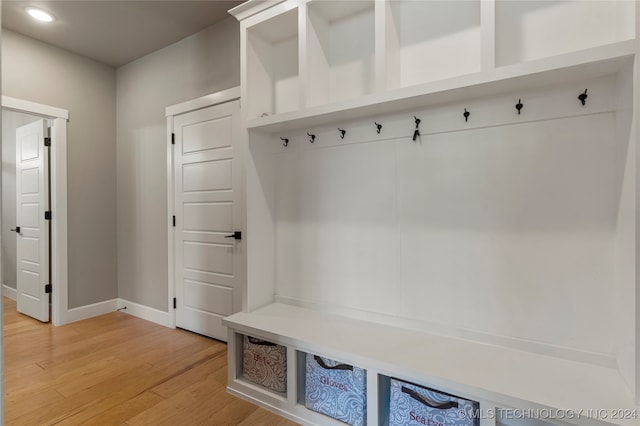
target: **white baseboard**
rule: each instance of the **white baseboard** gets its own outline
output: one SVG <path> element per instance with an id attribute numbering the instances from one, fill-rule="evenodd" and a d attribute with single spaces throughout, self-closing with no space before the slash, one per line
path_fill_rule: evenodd
<path id="1" fill-rule="evenodd" d="M 120 312 L 128 313 L 133 316 L 165 326 L 171 328 L 175 328 L 169 312 L 162 311 L 122 299 L 118 299 L 117 309 L 126 308 Z"/>
<path id="2" fill-rule="evenodd" d="M 10 299 L 15 301 L 17 298 L 17 290 L 6 285 L 2 285 L 2 295 L 9 298 Z"/>
<path id="3" fill-rule="evenodd" d="M 86 319 L 101 315 L 108 313 L 113 312 L 117 309 L 117 298 L 76 308 L 69 309 L 67 312 L 66 321 L 65 323 L 69 323 Z"/>

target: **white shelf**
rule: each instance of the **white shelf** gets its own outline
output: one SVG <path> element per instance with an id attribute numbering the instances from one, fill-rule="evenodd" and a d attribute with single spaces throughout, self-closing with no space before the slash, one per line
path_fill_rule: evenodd
<path id="1" fill-rule="evenodd" d="M 248 90 L 254 93 L 247 105 L 250 116 L 259 117 L 266 114 L 277 114 L 298 109 L 299 105 L 298 35 L 298 9 L 294 9 L 251 27 L 247 34 L 247 48 Z"/>
<path id="2" fill-rule="evenodd" d="M 481 68 L 481 43 L 480 0 L 450 1 L 423 1 L 401 0 L 387 3 L 385 44 L 387 88 L 407 87 L 448 78 L 455 76 L 479 72 Z"/>
<path id="3" fill-rule="evenodd" d="M 566 1 L 562 2 L 540 1 L 499 1 L 495 3 L 496 61 L 497 66 L 514 64 L 572 52 L 635 38 L 635 13 L 633 1 Z"/>
<path id="4" fill-rule="evenodd" d="M 374 59 L 375 53 L 374 38 L 374 2 L 370 0 L 354 0 L 349 2 L 321 1 L 316 0 L 307 3 L 307 33 L 306 58 L 308 62 L 307 105 L 319 105 L 342 100 L 356 98 L 373 92 L 375 88 L 375 74 Z"/>
<path id="5" fill-rule="evenodd" d="M 435 81 L 417 86 L 402 88 L 360 97 L 356 99 L 313 107 L 265 117 L 249 119 L 246 123 L 247 129 L 269 133 L 297 129 L 307 126 L 316 126 L 370 116 L 382 115 L 425 106 L 500 93 L 575 80 L 576 75 L 586 79 L 614 73 L 618 71 L 633 58 L 636 48 L 635 40 L 630 40 L 572 53 L 521 64 L 507 66 L 488 71 Z"/>
<path id="6" fill-rule="evenodd" d="M 491 401 L 499 405 L 522 408 L 561 410 L 591 409 L 596 408 L 637 410 L 631 395 L 617 370 L 527 352 L 391 327 L 282 304 L 275 303 L 249 313 L 237 313 L 223 320 L 225 325 L 238 332 L 254 335 L 285 345 L 314 353 L 322 353 L 389 376 L 395 376 L 458 394 Z M 580 419 L 568 422 L 579 424 L 608 425 L 638 425 L 638 419 Z"/>

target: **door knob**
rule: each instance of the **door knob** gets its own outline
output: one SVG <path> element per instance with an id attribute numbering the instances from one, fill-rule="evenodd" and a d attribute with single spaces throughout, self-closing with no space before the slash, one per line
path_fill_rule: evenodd
<path id="1" fill-rule="evenodd" d="M 241 240 L 242 236 L 241 232 L 239 231 L 235 231 L 233 234 L 225 236 L 225 238 L 233 238 L 237 240 Z"/>
<path id="2" fill-rule="evenodd" d="M 19 226 L 15 226 L 17 227 L 13 229 L 9 229 L 12 231 L 16 232 L 16 233 L 20 234 L 21 227 Z"/>

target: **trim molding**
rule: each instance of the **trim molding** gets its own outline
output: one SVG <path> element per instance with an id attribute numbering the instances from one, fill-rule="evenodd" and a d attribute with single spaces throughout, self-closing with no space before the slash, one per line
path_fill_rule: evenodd
<path id="1" fill-rule="evenodd" d="M 276 5 L 283 2 L 285 0 L 250 0 L 235 7 L 229 10 L 228 9 L 228 13 L 235 17 L 239 21 L 241 21 L 256 14 L 260 12 Z"/>
<path id="2" fill-rule="evenodd" d="M 25 111 L 37 115 L 50 118 L 59 118 L 67 120 L 69 119 L 69 112 L 66 110 L 50 106 L 20 99 L 18 99 L 2 95 L 2 108 L 23 112 Z"/>
<path id="3" fill-rule="evenodd" d="M 73 321 L 71 312 L 68 308 L 68 228 L 67 205 L 67 120 L 63 118 L 55 118 L 52 130 L 52 147 L 50 151 L 50 188 L 51 208 L 54 213 L 51 222 L 51 280 L 54 284 L 51 299 L 52 306 L 51 315 L 52 323 L 57 326 Z"/>
<path id="4" fill-rule="evenodd" d="M 170 106 L 166 107 L 164 116 L 169 117 L 216 105 L 234 100 L 240 98 L 240 87 L 238 86 L 232 88 L 211 94 Z"/>
<path id="5" fill-rule="evenodd" d="M 17 290 L 8 286 L 3 284 L 2 287 L 2 295 L 9 298 L 10 299 L 16 301 L 17 299 Z"/>
<path id="6" fill-rule="evenodd" d="M 115 311 L 117 308 L 117 298 L 92 304 L 70 309 L 67 312 L 67 323 L 83 320 Z"/>
<path id="7" fill-rule="evenodd" d="M 120 309 L 126 307 L 126 309 L 121 311 L 130 315 L 171 328 L 175 328 L 172 322 L 172 319 L 170 313 L 122 299 L 117 299 L 117 308 L 113 309 Z"/>

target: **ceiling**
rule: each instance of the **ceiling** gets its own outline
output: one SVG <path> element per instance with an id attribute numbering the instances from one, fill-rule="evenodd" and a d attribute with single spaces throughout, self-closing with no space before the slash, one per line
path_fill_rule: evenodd
<path id="1" fill-rule="evenodd" d="M 197 1 L 179 0 L 168 1 L 140 0 L 2 0 L 2 27 L 62 48 L 112 66 L 118 67 L 191 35 L 229 16 L 226 11 L 243 2 L 228 0 L 201 0 Z M 53 14 L 56 20 L 48 24 L 35 21 L 26 14 L 25 8 L 29 6 L 39 7 Z"/>

